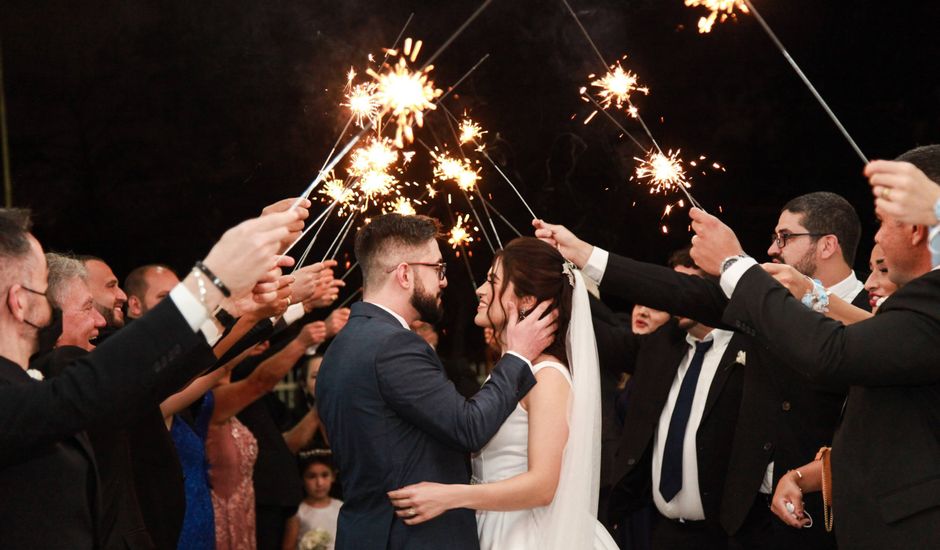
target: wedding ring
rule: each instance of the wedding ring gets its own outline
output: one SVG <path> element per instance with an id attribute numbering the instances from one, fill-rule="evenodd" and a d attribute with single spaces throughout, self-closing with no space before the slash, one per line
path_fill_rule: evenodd
<path id="1" fill-rule="evenodd" d="M 886 187 L 882 187 L 882 190 L 880 194 L 882 199 L 889 201 L 890 199 L 890 188 Z"/>
<path id="2" fill-rule="evenodd" d="M 417 514 L 416 510 L 412 507 L 407 510 L 407 513 L 412 517 L 416 516 Z"/>

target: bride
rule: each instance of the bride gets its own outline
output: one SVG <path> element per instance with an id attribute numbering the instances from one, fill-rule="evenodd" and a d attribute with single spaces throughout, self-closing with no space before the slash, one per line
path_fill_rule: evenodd
<path id="1" fill-rule="evenodd" d="M 472 485 L 451 485 L 423 482 L 388 493 L 403 522 L 412 526 L 429 520 L 448 510 L 458 508 L 476 509 L 480 548 L 496 550 L 611 549 L 618 548 L 597 519 L 600 448 L 600 391 L 597 353 L 587 294 L 580 272 L 567 263 L 555 248 L 535 238 L 524 237 L 513 240 L 495 257 L 486 282 L 476 291 L 480 301 L 475 319 L 477 326 L 494 328 L 497 341 L 501 342 L 509 316 L 518 310 L 520 318 L 546 300 L 559 312 L 556 338 L 531 367 L 538 383 L 522 400 L 497 433 L 472 460 Z"/>

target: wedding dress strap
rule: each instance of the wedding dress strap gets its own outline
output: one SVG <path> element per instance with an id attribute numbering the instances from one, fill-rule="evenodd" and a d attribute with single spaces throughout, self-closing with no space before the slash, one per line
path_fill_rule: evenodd
<path id="1" fill-rule="evenodd" d="M 544 368 L 552 368 L 562 373 L 569 384 L 572 384 L 571 374 L 566 366 L 554 361 L 542 361 L 532 366 L 533 375 L 537 373 Z"/>

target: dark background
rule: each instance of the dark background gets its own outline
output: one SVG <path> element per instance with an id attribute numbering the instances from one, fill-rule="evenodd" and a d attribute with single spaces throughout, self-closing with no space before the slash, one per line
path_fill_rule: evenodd
<path id="1" fill-rule="evenodd" d="M 115 0 L 87 3 L 4 0 L 0 25 L 15 205 L 34 209 L 37 235 L 48 249 L 97 254 L 109 261 L 120 278 L 138 264 L 159 261 L 184 269 L 204 254 L 223 230 L 279 198 L 298 194 L 314 176 L 346 118 L 337 105 L 349 66 L 364 67 L 366 55 L 391 44 L 411 11 L 416 14 L 406 35 L 423 39 L 427 56 L 480 4 L 475 1 L 302 1 L 298 0 L 166 2 Z M 752 254 L 762 258 L 781 205 L 791 197 L 818 189 L 839 192 L 857 207 L 865 229 L 857 268 L 863 272 L 875 226 L 862 164 L 751 16 L 716 26 L 710 35 L 698 35 L 695 23 L 704 10 L 684 7 L 682 0 L 571 0 L 608 62 L 629 53 L 626 63 L 653 92 L 635 100 L 663 148 L 681 149 L 687 159 L 703 154 L 728 169 L 695 175 L 692 191 L 708 210 L 722 213 Z M 600 115 L 586 127 L 581 123 L 590 110 L 577 93 L 601 67 L 560 0 L 498 0 L 436 61 L 435 80 L 444 90 L 487 52 L 492 55 L 445 103 L 453 112 L 467 110 L 490 131 L 492 151 L 541 217 L 569 225 L 589 241 L 638 258 L 659 262 L 688 240 L 687 215 L 680 209 L 661 222 L 664 206 L 680 197 L 655 195 L 630 180 L 636 148 Z M 940 141 L 940 77 L 937 70 L 940 10 L 937 2 L 773 0 L 756 5 L 870 158 L 890 158 L 916 145 Z M 474 305 L 465 266 L 450 257 L 447 323 L 452 334 L 464 334 Z M 523 231 L 528 222 L 524 208 L 491 168 L 484 166 L 482 187 L 493 196 L 495 205 Z M 449 132 L 441 113 L 431 113 L 419 136 L 431 143 Z M 473 245 L 472 268 L 479 283 L 492 256 L 480 237 Z M 427 156 L 419 150 L 412 178 L 427 182 Z M 616 114 L 638 139 L 644 137 L 636 123 Z M 441 203 L 427 211 L 449 223 Z"/>

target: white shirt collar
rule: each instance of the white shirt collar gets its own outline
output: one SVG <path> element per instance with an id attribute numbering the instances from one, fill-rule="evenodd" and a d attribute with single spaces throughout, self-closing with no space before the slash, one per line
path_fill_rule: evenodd
<path id="1" fill-rule="evenodd" d="M 387 307 L 377 303 L 371 302 L 367 302 L 387 312 L 392 315 L 396 319 L 397 319 L 406 330 L 411 330 L 408 324 L 403 317 Z"/>
<path id="2" fill-rule="evenodd" d="M 835 295 L 847 302 L 851 303 L 864 288 L 864 284 L 856 278 L 854 271 L 851 271 L 848 277 L 832 286 L 827 289 L 830 293 Z"/>
<path id="3" fill-rule="evenodd" d="M 730 331 L 718 329 L 714 329 L 706 335 L 701 341 L 713 341 L 713 348 L 720 348 L 730 340 L 734 333 Z M 699 340 L 694 337 L 690 334 L 686 334 L 686 340 L 689 345 L 694 347 Z"/>

